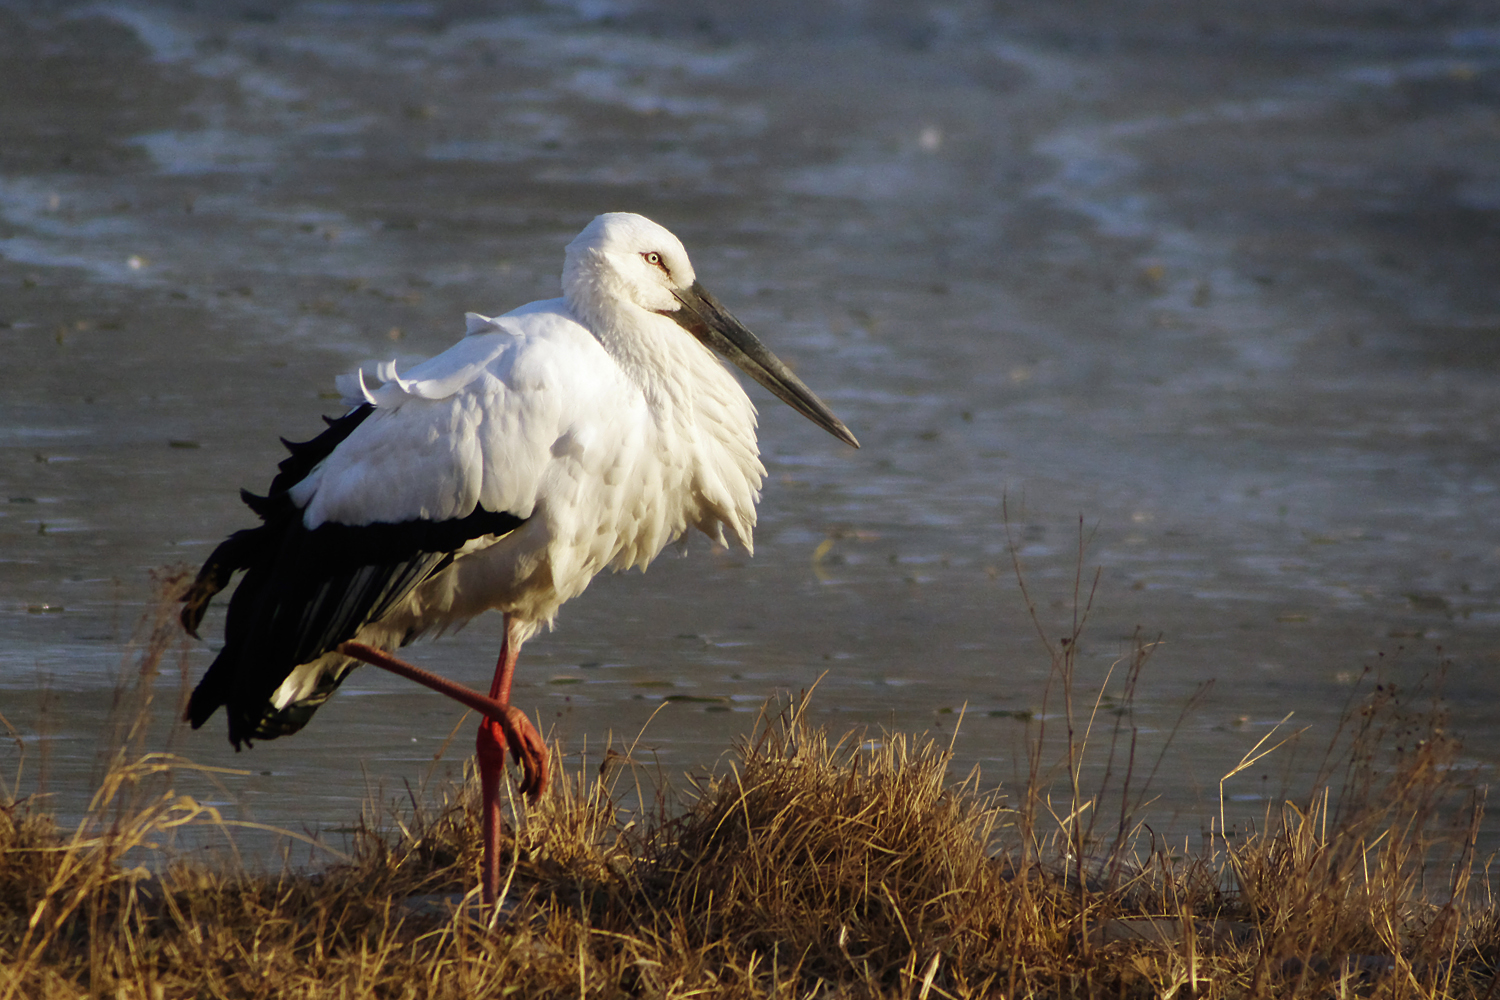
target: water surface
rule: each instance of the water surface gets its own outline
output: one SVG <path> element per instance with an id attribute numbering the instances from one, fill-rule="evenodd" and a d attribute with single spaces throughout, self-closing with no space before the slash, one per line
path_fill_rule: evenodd
<path id="1" fill-rule="evenodd" d="M 818 684 L 814 711 L 831 725 L 949 732 L 965 707 L 955 764 L 1009 784 L 1023 769 L 1051 665 L 1021 593 L 1012 551 L 1043 631 L 1062 636 L 1093 592 L 1077 660 L 1090 698 L 1138 634 L 1156 640 L 1132 716 L 1151 755 L 1177 727 L 1158 779 L 1157 826 L 1193 834 L 1218 809 L 1219 778 L 1290 711 L 1305 750 L 1276 756 L 1228 790 L 1249 817 L 1267 784 L 1302 781 L 1357 686 L 1443 676 L 1452 729 L 1464 736 L 1466 780 L 1487 785 L 1500 752 L 1492 705 L 1500 650 L 1497 417 L 1500 412 L 1500 26 L 1481 5 L 1408 18 L 1378 3 L 1266 3 L 1071 6 L 1065 11 L 968 4 L 705 4 L 245 3 L 215 14 L 184 3 L 0 4 L 0 525 L 0 709 L 27 745 L 23 789 L 41 780 L 65 814 L 87 800 L 119 674 L 158 567 L 198 564 L 221 537 L 252 522 L 235 491 L 263 488 L 282 453 L 277 437 L 309 438 L 338 407 L 332 379 L 369 358 L 431 356 L 460 336 L 464 310 L 493 314 L 556 292 L 563 245 L 598 211 L 638 210 L 680 234 L 706 284 L 823 396 L 865 445 L 852 452 L 754 387 L 768 477 L 754 560 L 695 539 L 642 574 L 602 578 L 525 650 L 516 698 L 573 751 L 645 729 L 639 752 L 671 772 L 712 765 L 770 697 Z M 234 755 L 217 720 L 195 734 L 171 726 L 176 704 L 217 648 L 222 608 L 162 663 L 148 745 L 249 773 L 226 777 L 212 795 L 233 815 L 313 831 L 346 827 L 368 791 L 459 767 L 472 735 L 450 704 L 396 679 L 361 670 L 302 734 Z M 424 665 L 483 687 L 499 645 L 498 616 L 410 651 Z"/>

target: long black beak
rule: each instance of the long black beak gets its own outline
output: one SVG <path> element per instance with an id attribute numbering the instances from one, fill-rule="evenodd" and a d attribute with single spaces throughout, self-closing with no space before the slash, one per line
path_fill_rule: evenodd
<path id="1" fill-rule="evenodd" d="M 858 448 L 859 442 L 848 429 L 813 392 L 750 331 L 737 320 L 696 281 L 689 289 L 673 291 L 682 308 L 668 315 L 710 348 L 722 355 L 771 392 L 816 424 L 851 446 Z"/>

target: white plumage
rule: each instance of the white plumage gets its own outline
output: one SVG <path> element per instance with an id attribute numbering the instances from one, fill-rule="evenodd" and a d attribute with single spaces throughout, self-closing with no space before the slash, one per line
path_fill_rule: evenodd
<path id="1" fill-rule="evenodd" d="M 248 571 L 230 605 L 225 648 L 196 690 L 188 713 L 195 726 L 227 704 L 232 742 L 271 738 L 298 730 L 356 662 L 337 650 L 351 639 L 385 650 L 493 608 L 506 613 L 509 657 L 603 568 L 643 567 L 689 528 L 751 548 L 761 481 L 754 407 L 710 346 L 842 440 L 858 444 L 827 408 L 699 285 L 682 245 L 670 232 L 640 216 L 616 213 L 597 217 L 567 248 L 562 298 L 533 303 L 494 319 L 469 313 L 466 336 L 447 351 L 403 373 L 382 364 L 373 387 L 356 375 L 339 383 L 356 407 L 315 440 L 295 446 L 265 498 L 246 496 L 265 523 L 232 536 L 210 558 L 187 597 L 182 620 L 194 632 L 209 600 L 240 568 Z"/>

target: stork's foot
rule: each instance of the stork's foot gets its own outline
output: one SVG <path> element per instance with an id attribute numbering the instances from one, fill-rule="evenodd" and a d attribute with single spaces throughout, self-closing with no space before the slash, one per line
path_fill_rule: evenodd
<path id="1" fill-rule="evenodd" d="M 505 710 L 503 722 L 487 717 L 481 721 L 476 742 L 476 754 L 482 777 L 503 773 L 507 748 L 523 773 L 518 791 L 534 801 L 544 792 L 549 782 L 548 751 L 540 733 L 523 712 L 511 705 Z"/>

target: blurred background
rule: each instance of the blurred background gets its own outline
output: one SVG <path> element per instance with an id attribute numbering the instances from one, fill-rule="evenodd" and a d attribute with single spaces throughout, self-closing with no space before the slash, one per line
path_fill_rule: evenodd
<path id="1" fill-rule="evenodd" d="M 1060 713 L 1047 647 L 1088 617 L 1075 649 L 1080 706 L 1102 705 L 1094 743 L 1118 722 L 1137 733 L 1141 761 L 1157 760 L 1153 828 L 1195 839 L 1219 813 L 1220 780 L 1266 734 L 1301 736 L 1225 785 L 1228 823 L 1248 822 L 1285 790 L 1304 791 L 1346 708 L 1378 683 L 1394 683 L 1464 740 L 1460 781 L 1484 788 L 1500 758 L 1500 467 L 1500 15 L 1493 4 L 1412 0 L 1188 0 L 1040 3 L 418 2 L 0 3 L 0 710 L 16 738 L 0 747 L 5 782 L 71 816 L 86 804 L 136 659 L 155 570 L 198 564 L 225 534 L 253 523 L 236 490 L 265 488 L 287 439 L 308 439 L 339 406 L 333 378 L 369 359 L 430 357 L 460 337 L 464 310 L 493 314 L 557 293 L 563 245 L 599 211 L 640 211 L 681 236 L 703 281 L 834 407 L 865 446 L 852 452 L 752 385 L 768 473 L 754 559 L 695 538 L 641 574 L 602 578 L 524 651 L 515 698 L 574 755 L 639 735 L 634 757 L 670 776 L 713 766 L 771 698 L 817 686 L 813 711 L 832 727 L 953 733 L 956 771 L 1012 787 L 1027 771 L 1026 745 Z M 439 696 L 363 669 L 301 734 L 234 754 L 219 717 L 196 733 L 172 721 L 220 641 L 222 600 L 197 641 L 175 639 L 156 679 L 144 746 L 239 770 L 203 794 L 233 816 L 321 834 L 347 827 L 366 796 L 460 773 L 474 725 Z M 493 616 L 408 651 L 416 662 L 478 687 L 490 677 L 501 621 Z M 1154 644 L 1130 705 L 1123 674 L 1138 641 Z"/>

